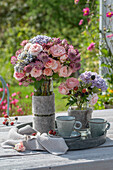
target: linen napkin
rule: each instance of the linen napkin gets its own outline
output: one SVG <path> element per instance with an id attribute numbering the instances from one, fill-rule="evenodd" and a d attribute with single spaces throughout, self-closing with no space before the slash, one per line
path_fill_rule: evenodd
<path id="1" fill-rule="evenodd" d="M 13 127 L 15 128 L 11 128 L 8 135 L 8 139 L 0 145 L 4 148 L 14 148 L 15 146 L 15 144 L 17 144 L 21 142 L 23 142 L 24 147 L 25 145 L 26 150 L 32 150 L 47 151 L 52 154 L 57 155 L 65 154 L 67 152 L 68 148 L 66 144 L 64 139 L 61 137 L 57 137 L 57 136 L 52 137 L 46 134 L 47 133 L 40 134 L 40 132 L 37 132 L 37 133 L 36 136 L 32 136 L 33 133 L 36 133 L 36 132 L 30 125 L 26 125 L 26 126 L 20 129 Z"/>

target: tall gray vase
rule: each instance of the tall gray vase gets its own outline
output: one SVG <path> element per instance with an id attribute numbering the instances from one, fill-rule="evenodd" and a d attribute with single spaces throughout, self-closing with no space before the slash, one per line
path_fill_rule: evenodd
<path id="1" fill-rule="evenodd" d="M 33 121 L 33 128 L 41 133 L 48 133 L 48 131 L 54 129 L 55 127 L 55 97 L 53 93 L 52 95 L 48 96 L 32 96 L 32 105 Z"/>
<path id="2" fill-rule="evenodd" d="M 76 108 L 71 107 L 73 108 L 69 107 L 68 111 L 68 115 L 70 116 L 74 116 L 76 120 L 81 122 L 82 124 L 82 128 L 80 129 L 84 129 L 88 127 L 88 120 L 91 119 L 93 110 L 92 108 L 88 108 L 85 110 L 76 110 Z"/>

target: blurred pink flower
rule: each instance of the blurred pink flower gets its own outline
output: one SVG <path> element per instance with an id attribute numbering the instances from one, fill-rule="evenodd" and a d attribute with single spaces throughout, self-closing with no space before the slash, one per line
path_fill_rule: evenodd
<path id="1" fill-rule="evenodd" d="M 1 113 L 4 115 L 7 113 L 5 111 Z"/>
<path id="2" fill-rule="evenodd" d="M 70 90 L 74 88 L 74 87 L 79 85 L 79 82 L 76 78 L 72 77 L 66 80 L 67 89 L 68 87 Z"/>
<path id="3" fill-rule="evenodd" d="M 16 102 L 17 104 L 19 100 L 17 99 L 15 99 L 11 101 L 10 104 L 12 104 L 16 105 Z"/>
<path id="4" fill-rule="evenodd" d="M 95 105 L 97 103 L 98 99 L 98 95 L 96 93 L 94 94 L 90 97 L 89 103 L 92 105 Z"/>
<path id="5" fill-rule="evenodd" d="M 34 94 L 35 93 L 31 92 L 30 96 L 33 96 Z"/>
<path id="6" fill-rule="evenodd" d="M 28 40 L 23 40 L 20 44 L 21 46 L 25 46 L 28 42 Z"/>
<path id="7" fill-rule="evenodd" d="M 27 96 L 26 94 L 25 98 L 29 98 L 28 94 Z"/>
<path id="8" fill-rule="evenodd" d="M 69 89 L 67 88 L 65 83 L 61 83 L 59 87 L 58 86 L 59 90 L 60 93 L 65 95 L 69 93 Z"/>
<path id="9" fill-rule="evenodd" d="M 74 3 L 77 4 L 78 4 L 79 0 L 74 0 Z"/>
<path id="10" fill-rule="evenodd" d="M 111 35 L 107 35 L 106 37 L 109 38 L 113 37 L 113 34 L 109 34 Z"/>
<path id="11" fill-rule="evenodd" d="M 36 78 L 41 76 L 42 74 L 42 70 L 39 70 L 35 67 L 34 66 L 30 73 L 32 77 L 35 77 Z"/>
<path id="12" fill-rule="evenodd" d="M 95 43 L 91 43 L 87 49 L 87 50 L 92 51 L 95 47 Z"/>
<path id="13" fill-rule="evenodd" d="M 7 94 L 7 89 L 5 87 L 5 94 Z"/>
<path id="14" fill-rule="evenodd" d="M 4 106 L 1 107 L 3 108 L 1 109 L 6 110 L 6 107 Z"/>
<path id="15" fill-rule="evenodd" d="M 113 12 L 110 12 L 110 11 L 106 13 L 106 17 L 110 17 L 110 19 L 113 15 Z"/>
<path id="16" fill-rule="evenodd" d="M 83 23 L 83 19 L 81 19 L 79 23 L 79 25 L 82 25 Z"/>
<path id="17" fill-rule="evenodd" d="M 21 112 L 22 110 L 22 108 L 17 109 L 18 112 Z"/>
<path id="18" fill-rule="evenodd" d="M 89 11 L 90 11 L 88 7 L 87 7 L 83 9 L 84 14 L 82 15 L 86 16 L 89 15 Z"/>
<path id="19" fill-rule="evenodd" d="M 19 108 L 19 105 L 17 105 L 17 108 Z"/>
<path id="20" fill-rule="evenodd" d="M 19 82 L 19 86 L 23 85 L 22 84 L 22 82 Z"/>
<path id="21" fill-rule="evenodd" d="M 3 92 L 3 88 L 0 88 L 0 92 Z"/>
<path id="22" fill-rule="evenodd" d="M 17 57 L 16 56 L 12 56 L 11 59 L 11 64 L 15 65 L 17 60 Z"/>
<path id="23" fill-rule="evenodd" d="M 56 57 L 64 55 L 66 53 L 65 48 L 57 44 L 58 45 L 55 45 L 50 48 L 50 53 L 54 56 L 52 57 Z"/>
<path id="24" fill-rule="evenodd" d="M 16 93 L 13 93 L 12 96 L 13 97 L 17 95 Z"/>
<path id="25" fill-rule="evenodd" d="M 16 51 L 16 56 L 18 56 L 22 51 L 22 49 L 20 49 Z"/>

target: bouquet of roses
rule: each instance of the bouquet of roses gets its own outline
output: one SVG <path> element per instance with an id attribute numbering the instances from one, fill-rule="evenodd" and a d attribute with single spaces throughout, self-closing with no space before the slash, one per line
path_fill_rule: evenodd
<path id="1" fill-rule="evenodd" d="M 106 91 L 107 89 L 106 83 L 105 83 L 104 79 L 100 77 L 97 73 L 89 71 L 87 72 L 86 70 L 86 72 L 81 74 L 79 78 L 79 80 L 73 77 L 67 79 L 65 83 L 61 83 L 59 87 L 59 91 L 62 95 L 63 94 L 67 96 L 63 97 L 68 99 L 68 101 L 67 105 L 71 105 L 69 106 L 76 105 L 77 107 L 77 109 L 84 109 L 88 107 L 90 105 L 95 105 L 98 99 L 98 94 L 102 92 L 102 91 Z"/>
<path id="2" fill-rule="evenodd" d="M 39 35 L 29 40 L 24 40 L 20 45 L 23 47 L 17 51 L 15 56 L 11 56 L 11 62 L 14 66 L 14 77 L 25 86 L 27 86 L 32 83 L 34 83 L 35 87 L 41 87 L 42 83 L 46 80 L 53 78 L 68 77 L 73 73 L 80 69 L 80 54 L 76 48 L 75 50 L 73 46 L 68 44 L 68 43 L 65 39 L 61 40 L 60 38 L 53 38 L 41 35 Z"/>

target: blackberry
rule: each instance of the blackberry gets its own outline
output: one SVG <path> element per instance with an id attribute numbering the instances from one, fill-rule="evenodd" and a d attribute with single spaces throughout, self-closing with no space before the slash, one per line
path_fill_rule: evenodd
<path id="1" fill-rule="evenodd" d="M 95 75 L 92 75 L 91 78 L 93 81 L 95 79 Z"/>
<path id="2" fill-rule="evenodd" d="M 9 122 L 6 122 L 5 125 L 8 126 L 9 124 Z"/>

